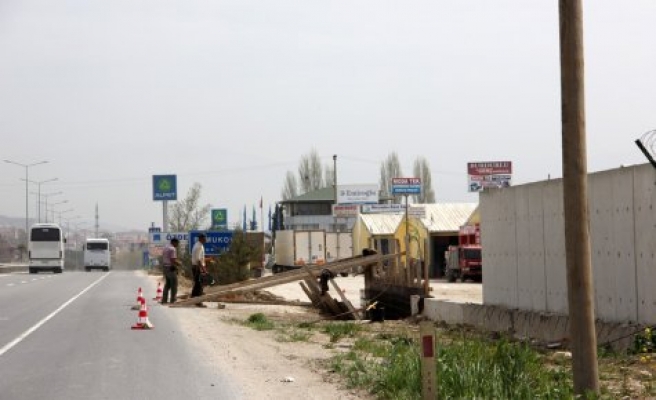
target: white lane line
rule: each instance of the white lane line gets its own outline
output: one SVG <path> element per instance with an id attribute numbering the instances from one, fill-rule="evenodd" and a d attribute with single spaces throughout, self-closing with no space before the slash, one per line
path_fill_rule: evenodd
<path id="1" fill-rule="evenodd" d="M 6 345 L 0 349 L 0 356 L 1 356 L 8 351 L 14 347 L 30 335 L 55 316 L 65 308 L 108 276 L 111 272 L 105 274 L 102 276 L 79 293 L 67 301 L 54 311 L 36 324 L 24 332 L 19 336 L 11 342 Z"/>
<path id="2" fill-rule="evenodd" d="M 12 287 L 10 286 L 15 286 L 15 284 L 14 283 L 10 283 L 5 286 Z"/>

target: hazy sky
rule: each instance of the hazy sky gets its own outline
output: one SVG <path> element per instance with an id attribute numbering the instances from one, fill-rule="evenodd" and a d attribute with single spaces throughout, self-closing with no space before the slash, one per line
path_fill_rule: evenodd
<path id="1" fill-rule="evenodd" d="M 338 154 L 338 184 L 378 183 L 380 163 L 392 150 L 398 153 L 406 176 L 412 176 L 412 163 L 418 155 L 429 159 L 437 201 L 477 201 L 477 195 L 467 193 L 466 162 L 512 160 L 515 185 L 561 175 L 560 96 L 557 0 L 368 1 L 74 0 L 0 0 L 0 158 L 26 163 L 48 160 L 49 164 L 30 168 L 30 179 L 43 180 L 58 177 L 59 181 L 42 185 L 42 193 L 61 191 L 65 194 L 51 197 L 51 202 L 69 200 L 58 210 L 75 209 L 65 215 L 80 215 L 91 226 L 96 201 L 100 207 L 100 223 L 144 230 L 152 221 L 161 224 L 161 204 L 152 201 L 152 174 L 177 174 L 180 198 L 195 181 L 203 185 L 203 203 L 228 208 L 230 224 L 238 221 L 245 204 L 250 210 L 263 196 L 265 213 L 279 199 L 286 171 L 296 171 L 300 157 L 315 148 L 325 164 L 332 164 L 332 154 Z M 584 1 L 588 151 L 589 170 L 597 171 L 646 161 L 632 141 L 656 127 L 656 51 L 654 27 L 656 0 L 611 1 Z M 0 161 L 0 215 L 25 217 L 24 169 Z M 35 214 L 35 196 L 30 195 L 30 216 Z"/>

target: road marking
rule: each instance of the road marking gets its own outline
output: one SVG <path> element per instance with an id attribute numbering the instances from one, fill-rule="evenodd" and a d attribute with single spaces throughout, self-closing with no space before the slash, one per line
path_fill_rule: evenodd
<path id="1" fill-rule="evenodd" d="M 79 293 L 67 301 L 54 311 L 36 324 L 24 332 L 19 336 L 11 342 L 0 349 L 0 356 L 1 356 L 8 351 L 14 347 L 30 335 L 55 316 L 74 301 L 80 297 L 108 276 L 111 272 L 105 274 L 94 282 L 84 289 Z"/>
<path id="2" fill-rule="evenodd" d="M 5 286 L 7 286 L 12 287 L 10 286 L 15 286 L 15 284 L 14 283 L 10 283 Z"/>

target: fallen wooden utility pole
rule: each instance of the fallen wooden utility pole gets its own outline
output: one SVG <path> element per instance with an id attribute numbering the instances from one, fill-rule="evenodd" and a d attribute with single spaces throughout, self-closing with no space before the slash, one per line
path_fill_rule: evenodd
<path id="1" fill-rule="evenodd" d="M 308 266 L 307 269 L 302 269 L 289 271 L 262 278 L 255 279 L 206 289 L 207 293 L 205 295 L 184 300 L 171 305 L 170 307 L 182 307 L 195 305 L 207 301 L 213 301 L 222 295 L 245 292 L 262 289 L 296 281 L 301 281 L 309 277 L 308 272 L 312 274 L 315 278 L 319 276 L 322 270 L 327 269 L 334 274 L 348 270 L 354 267 L 361 266 L 366 267 L 370 265 L 397 258 L 401 253 L 394 254 L 363 256 L 358 256 L 347 259 L 321 265 Z"/>

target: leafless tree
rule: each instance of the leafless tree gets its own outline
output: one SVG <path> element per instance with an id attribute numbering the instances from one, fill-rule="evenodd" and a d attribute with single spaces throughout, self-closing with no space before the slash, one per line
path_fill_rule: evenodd
<path id="1" fill-rule="evenodd" d="M 288 200 L 293 198 L 298 195 L 298 184 L 295 176 L 293 172 L 288 171 L 286 175 L 283 189 L 281 195 L 283 200 Z"/>
<path id="2" fill-rule="evenodd" d="M 188 192 L 185 198 L 176 202 L 169 206 L 169 213 L 170 217 L 169 224 L 169 229 L 174 232 L 184 232 L 192 230 L 200 229 L 204 222 L 209 216 L 210 206 L 209 204 L 202 206 L 200 204 L 201 191 L 202 187 L 200 183 L 194 183 Z"/>
<path id="3" fill-rule="evenodd" d="M 380 175 L 380 181 L 381 197 L 391 197 L 392 189 L 392 178 L 397 177 L 403 177 L 403 175 L 398 156 L 396 152 L 391 152 L 381 164 Z M 398 204 L 402 202 L 402 196 L 395 196 L 391 202 Z"/>
<path id="4" fill-rule="evenodd" d="M 415 160 L 413 169 L 414 175 L 413 177 L 421 178 L 422 188 L 422 192 L 418 195 L 413 195 L 413 199 L 414 203 L 424 204 L 435 203 L 435 194 L 433 189 L 430 169 L 429 164 L 426 158 L 420 156 Z"/>
<path id="5" fill-rule="evenodd" d="M 326 186 L 332 187 L 335 183 L 334 170 L 333 166 L 327 163 L 324 167 L 324 181 Z"/>
<path id="6" fill-rule="evenodd" d="M 302 156 L 298 169 L 300 181 L 300 186 L 303 192 L 305 193 L 317 190 L 325 187 L 323 172 L 323 170 L 319 156 L 315 149 L 312 149 L 308 154 Z"/>

